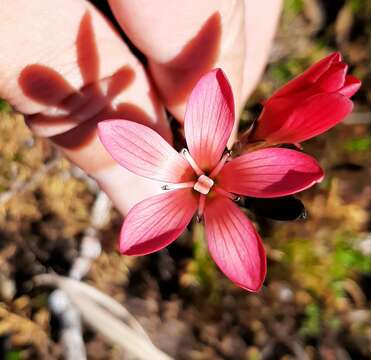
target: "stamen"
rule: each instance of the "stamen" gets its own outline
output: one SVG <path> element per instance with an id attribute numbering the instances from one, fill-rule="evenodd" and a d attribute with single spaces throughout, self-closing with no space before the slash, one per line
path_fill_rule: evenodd
<path id="1" fill-rule="evenodd" d="M 162 190 L 173 190 L 177 189 L 194 188 L 192 187 L 196 184 L 195 183 L 194 181 L 191 181 L 187 182 L 172 184 L 166 184 L 162 186 L 161 187 Z"/>
<path id="2" fill-rule="evenodd" d="M 229 151 L 225 153 L 219 162 L 216 166 L 212 171 L 209 176 L 211 178 L 215 178 L 219 173 L 222 169 L 225 164 L 230 157 L 231 155 L 230 151 Z"/>
<path id="3" fill-rule="evenodd" d="M 206 197 L 205 195 L 201 194 L 199 200 L 197 216 L 197 221 L 200 222 L 203 216 L 204 210 L 205 209 Z"/>
<path id="4" fill-rule="evenodd" d="M 299 150 L 303 150 L 303 146 L 299 143 L 294 143 L 294 144 Z"/>
<path id="5" fill-rule="evenodd" d="M 182 154 L 191 166 L 198 176 L 200 176 L 204 174 L 202 170 L 199 167 L 195 161 L 192 157 L 187 149 L 182 149 L 181 154 L 182 152 Z"/>
<path id="6" fill-rule="evenodd" d="M 215 186 L 214 189 L 215 192 L 230 199 L 234 201 L 239 201 L 240 199 L 240 197 L 232 193 L 228 192 L 223 189 L 219 187 Z"/>

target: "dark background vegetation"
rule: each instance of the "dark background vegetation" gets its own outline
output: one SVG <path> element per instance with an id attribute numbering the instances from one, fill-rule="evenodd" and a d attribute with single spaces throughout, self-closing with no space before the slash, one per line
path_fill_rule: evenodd
<path id="1" fill-rule="evenodd" d="M 351 72 L 363 81 L 363 86 L 354 98 L 355 109 L 345 122 L 327 133 L 304 144 L 304 150 L 317 157 L 327 173 L 325 181 L 300 195 L 308 212 L 308 218 L 290 222 L 275 222 L 258 217 L 254 218 L 265 243 L 268 257 L 268 274 L 264 289 L 258 294 L 248 293 L 235 287 L 215 267 L 204 248 L 202 229 L 196 226 L 175 243 L 160 253 L 135 259 L 122 257 L 116 252 L 116 242 L 121 220 L 119 215 L 112 210 L 109 223 L 100 235 L 103 248 L 84 280 L 124 304 L 131 313 L 137 317 L 159 347 L 178 359 L 227 359 L 231 360 L 280 359 L 369 359 L 371 355 L 371 226 L 369 214 L 371 195 L 370 173 L 371 153 L 370 117 L 371 88 L 370 51 L 371 3 L 363 0 L 334 1 L 314 0 L 286 0 L 279 28 L 265 75 L 242 115 L 242 126 L 253 120 L 260 110 L 259 102 L 315 61 L 334 50 L 339 50 L 350 65 Z M 97 189 L 44 140 L 34 138 L 19 116 L 4 101 L 0 103 L 0 349 L 7 349 L 6 359 L 63 359 L 58 325 L 48 309 L 50 289 L 35 287 L 32 280 L 35 275 L 51 270 L 65 276 L 80 251 L 82 235 L 91 222 L 91 209 Z M 89 359 L 116 359 L 124 357 L 121 350 L 105 341 L 93 331 L 85 328 L 84 337 Z"/>

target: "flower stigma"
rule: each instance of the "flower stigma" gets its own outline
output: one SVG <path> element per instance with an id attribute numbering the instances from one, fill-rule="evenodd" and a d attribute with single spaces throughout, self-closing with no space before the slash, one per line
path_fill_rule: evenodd
<path id="1" fill-rule="evenodd" d="M 213 186 L 214 185 L 214 181 L 212 179 L 205 175 L 200 175 L 196 183 L 194 184 L 193 189 L 204 195 L 207 195 Z"/>

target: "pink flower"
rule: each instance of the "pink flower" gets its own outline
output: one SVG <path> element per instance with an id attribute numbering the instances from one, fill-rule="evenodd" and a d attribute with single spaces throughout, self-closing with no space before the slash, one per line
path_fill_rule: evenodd
<path id="1" fill-rule="evenodd" d="M 254 130 L 249 137 L 250 142 L 263 140 L 272 145 L 286 143 L 298 143 L 323 133 L 340 122 L 352 111 L 353 103 L 349 99 L 361 87 L 361 82 L 352 75 L 347 75 L 348 65 L 342 62 L 341 53 L 333 53 L 312 66 L 303 73 L 278 90 L 265 102 L 263 111 L 257 122 Z"/>
<path id="2" fill-rule="evenodd" d="M 254 226 L 234 202 L 237 194 L 255 197 L 277 197 L 295 193 L 305 189 L 322 179 L 323 173 L 316 161 L 308 155 L 292 150 L 280 148 L 266 148 L 231 159 L 225 148 L 234 124 L 234 103 L 231 88 L 223 72 L 219 68 L 203 76 L 194 89 L 188 101 L 184 124 L 188 149 L 178 153 L 157 133 L 148 127 L 130 121 L 120 120 L 107 120 L 99 123 L 99 137 L 114 159 L 124 167 L 136 174 L 167 183 L 163 187 L 165 193 L 146 199 L 132 208 L 126 218 L 120 236 L 120 249 L 123 254 L 132 255 L 144 255 L 160 250 L 175 240 L 183 232 L 195 213 L 204 218 L 208 247 L 211 255 L 224 274 L 239 286 L 252 291 L 258 291 L 262 285 L 266 272 L 266 262 L 264 248 Z"/>

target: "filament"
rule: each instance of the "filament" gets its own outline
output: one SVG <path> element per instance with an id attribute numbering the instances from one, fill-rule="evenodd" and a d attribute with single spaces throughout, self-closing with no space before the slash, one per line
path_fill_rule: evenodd
<path id="1" fill-rule="evenodd" d="M 187 149 L 182 149 L 181 153 L 185 158 L 196 173 L 199 177 L 200 176 L 204 174 L 202 170 L 199 167 L 195 161 L 192 157 Z"/>
<path id="2" fill-rule="evenodd" d="M 162 186 L 161 187 L 162 190 L 174 190 L 178 189 L 193 188 L 193 187 L 195 184 L 195 182 L 194 181 L 191 181 L 187 182 L 172 184 L 166 184 Z"/>
<path id="3" fill-rule="evenodd" d="M 200 194 L 199 202 L 198 206 L 198 210 L 197 215 L 199 219 L 201 219 L 203 215 L 205 207 L 206 200 L 206 196 L 202 194 Z"/>
<path id="4" fill-rule="evenodd" d="M 217 176 L 227 161 L 230 157 L 231 155 L 229 151 L 225 153 L 219 162 L 216 166 L 212 171 L 209 176 L 211 178 L 213 178 Z"/>

